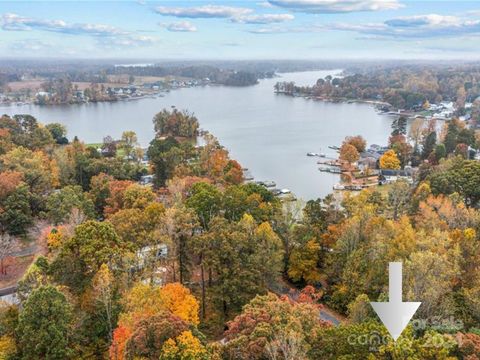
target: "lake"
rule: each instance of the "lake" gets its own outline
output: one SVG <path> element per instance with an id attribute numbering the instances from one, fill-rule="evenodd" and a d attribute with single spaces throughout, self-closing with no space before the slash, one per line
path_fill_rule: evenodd
<path id="1" fill-rule="evenodd" d="M 335 152 L 329 149 L 328 145 L 340 145 L 345 136 L 361 135 L 370 143 L 387 144 L 392 118 L 377 113 L 371 105 L 356 103 L 330 103 L 274 94 L 273 87 L 277 81 L 294 81 L 299 85 L 313 85 L 318 78 L 340 72 L 333 70 L 286 73 L 277 78 L 261 80 L 258 85 L 247 87 L 208 86 L 173 90 L 164 97 L 105 103 L 58 106 L 16 105 L 0 107 L 0 113 L 13 114 L 30 113 L 43 123 L 58 122 L 67 125 L 69 139 L 76 135 L 87 143 L 101 142 L 107 134 L 119 139 L 123 130 L 135 130 L 143 147 L 154 137 L 152 118 L 161 109 L 175 106 L 180 109 L 187 109 L 198 117 L 201 128 L 208 130 L 230 151 L 232 157 L 248 168 L 256 180 L 274 180 L 279 188 L 289 188 L 297 197 L 307 200 L 325 196 L 332 191 L 332 186 L 339 181 L 339 175 L 318 172 L 317 158 L 306 157 L 307 152 L 323 152 L 330 156 L 336 156 Z"/>

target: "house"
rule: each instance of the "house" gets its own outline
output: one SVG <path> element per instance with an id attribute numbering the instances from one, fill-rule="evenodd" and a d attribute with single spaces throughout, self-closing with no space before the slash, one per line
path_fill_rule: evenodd
<path id="1" fill-rule="evenodd" d="M 143 175 L 145 176 L 141 176 L 139 183 L 142 185 L 152 185 L 154 180 L 154 175 Z"/>
<path id="2" fill-rule="evenodd" d="M 414 169 L 406 166 L 404 170 L 399 170 L 381 169 L 379 175 L 379 185 L 383 185 L 388 184 L 395 182 L 399 180 L 404 180 L 409 183 L 413 183 Z"/>
<path id="3" fill-rule="evenodd" d="M 137 262 L 135 269 L 141 269 L 149 263 L 155 262 L 162 259 L 166 259 L 168 255 L 168 248 L 166 244 L 160 244 L 158 245 L 146 246 L 142 248 L 136 252 Z"/>

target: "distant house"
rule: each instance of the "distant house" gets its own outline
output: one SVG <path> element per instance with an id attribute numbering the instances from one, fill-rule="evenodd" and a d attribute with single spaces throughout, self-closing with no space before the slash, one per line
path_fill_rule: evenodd
<path id="1" fill-rule="evenodd" d="M 379 175 L 379 185 L 383 185 L 388 184 L 395 182 L 399 180 L 404 180 L 410 183 L 413 183 L 413 178 L 415 171 L 412 167 L 406 167 L 402 170 L 381 169 Z"/>
<path id="2" fill-rule="evenodd" d="M 35 96 L 38 97 L 45 97 L 47 98 L 51 96 L 52 95 L 48 92 L 44 91 L 40 91 L 36 93 Z"/>
<path id="3" fill-rule="evenodd" d="M 142 185 L 152 185 L 154 180 L 154 175 L 144 175 L 146 176 L 141 176 L 139 183 Z"/>
<path id="4" fill-rule="evenodd" d="M 377 163 L 378 159 L 372 156 L 365 156 L 367 157 L 363 157 L 357 161 L 357 164 L 360 170 L 370 169 L 374 169 L 377 167 Z"/>

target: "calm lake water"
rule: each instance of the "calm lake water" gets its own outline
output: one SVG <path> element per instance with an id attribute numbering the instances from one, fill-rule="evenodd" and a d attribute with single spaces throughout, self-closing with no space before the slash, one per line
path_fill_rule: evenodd
<path id="1" fill-rule="evenodd" d="M 222 144 L 228 148 L 232 157 L 248 168 L 256 180 L 274 180 L 279 188 L 288 188 L 300 198 L 307 200 L 325 196 L 331 192 L 334 184 L 339 181 L 339 175 L 318 172 L 317 158 L 306 157 L 307 152 L 323 152 L 331 156 L 336 156 L 335 152 L 329 149 L 328 145 L 340 145 L 346 135 L 362 135 L 369 143 L 386 144 L 390 132 L 391 118 L 377 114 L 372 106 L 363 104 L 329 103 L 274 94 L 273 87 L 277 81 L 294 81 L 299 85 L 312 85 L 318 78 L 339 72 L 331 71 L 314 71 L 282 74 L 280 78 L 262 80 L 258 85 L 244 88 L 213 86 L 181 89 L 170 92 L 164 97 L 121 102 L 59 106 L 41 106 L 31 105 L 0 107 L 0 113 L 12 114 L 27 113 L 32 114 L 42 123 L 58 122 L 67 126 L 69 139 L 76 135 L 87 143 L 100 142 L 107 134 L 119 139 L 123 130 L 135 130 L 142 145 L 147 145 L 154 135 L 152 117 L 163 108 L 173 106 L 193 112 L 199 119 L 201 128 L 208 130 L 218 138 Z"/>

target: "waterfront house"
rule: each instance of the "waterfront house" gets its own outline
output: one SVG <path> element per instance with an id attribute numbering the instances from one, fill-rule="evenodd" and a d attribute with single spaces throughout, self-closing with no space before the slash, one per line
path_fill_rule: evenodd
<path id="1" fill-rule="evenodd" d="M 380 185 L 390 184 L 399 180 L 404 180 L 412 184 L 415 171 L 414 168 L 406 166 L 404 170 L 381 169 L 378 176 L 379 184 Z"/>

